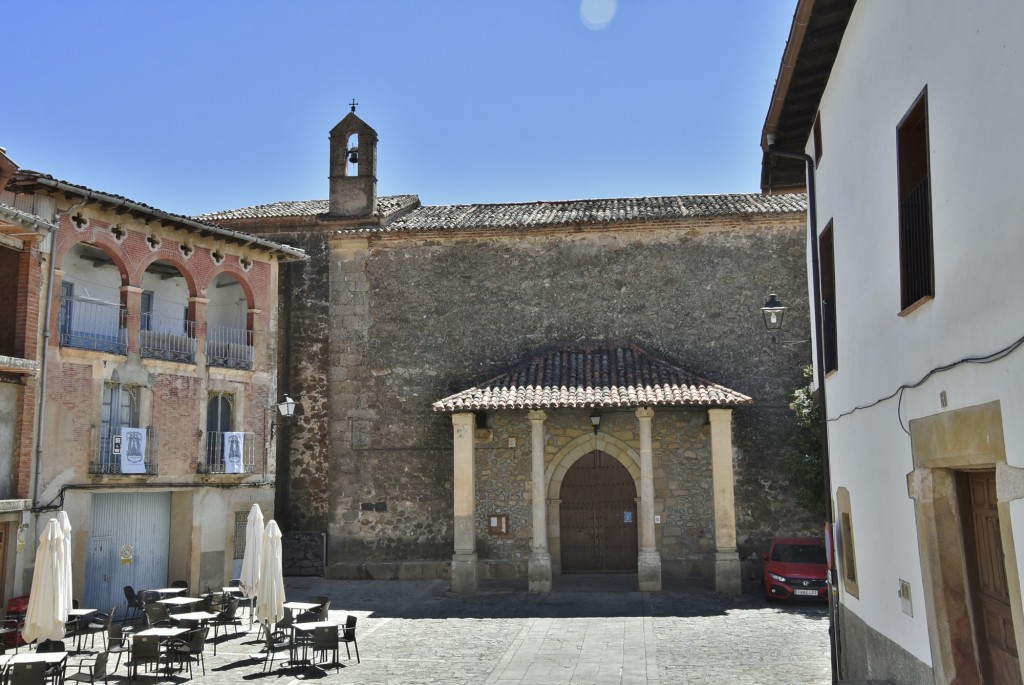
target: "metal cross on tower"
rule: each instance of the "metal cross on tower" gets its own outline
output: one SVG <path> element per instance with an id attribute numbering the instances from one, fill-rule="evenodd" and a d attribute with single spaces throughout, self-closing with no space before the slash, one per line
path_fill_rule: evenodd
<path id="1" fill-rule="evenodd" d="M 358 104 L 355 100 L 354 97 L 350 103 L 349 103 L 351 108 L 351 112 L 354 113 Z"/>

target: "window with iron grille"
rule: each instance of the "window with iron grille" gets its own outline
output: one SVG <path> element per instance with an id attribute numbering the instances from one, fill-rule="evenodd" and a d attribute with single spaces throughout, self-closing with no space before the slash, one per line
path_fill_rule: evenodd
<path id="1" fill-rule="evenodd" d="M 234 533 L 234 548 L 233 559 L 238 560 L 243 559 L 246 543 L 246 530 L 249 512 L 235 512 Z"/>
<path id="2" fill-rule="evenodd" d="M 927 90 L 925 88 L 897 128 L 897 141 L 900 241 L 901 309 L 905 310 L 922 301 L 934 296 L 934 272 L 930 186 Z"/>
<path id="3" fill-rule="evenodd" d="M 140 390 L 139 386 L 105 383 L 103 391 L 101 431 L 97 458 L 91 471 L 98 473 L 121 473 L 120 456 L 114 453 L 114 445 L 115 437 L 119 437 L 121 427 L 139 427 L 139 398 Z"/>
<path id="4" fill-rule="evenodd" d="M 233 409 L 234 395 L 226 392 L 214 392 L 209 394 L 207 410 L 207 471 L 213 473 L 224 473 L 224 457 L 223 453 L 224 435 L 233 431 Z"/>

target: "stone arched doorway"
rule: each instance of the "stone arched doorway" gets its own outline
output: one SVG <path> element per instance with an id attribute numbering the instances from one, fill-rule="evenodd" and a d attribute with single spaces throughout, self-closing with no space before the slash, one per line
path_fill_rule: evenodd
<path id="1" fill-rule="evenodd" d="M 637 572 L 638 536 L 637 494 L 633 476 L 618 460 L 606 453 L 595 450 L 582 456 L 566 472 L 561 484 L 560 507 L 561 569 L 564 573 L 608 571 Z"/>

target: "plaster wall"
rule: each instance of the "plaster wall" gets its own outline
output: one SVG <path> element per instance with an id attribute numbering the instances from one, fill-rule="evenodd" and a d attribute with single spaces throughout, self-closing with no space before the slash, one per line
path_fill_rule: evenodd
<path id="1" fill-rule="evenodd" d="M 906 475 L 913 468 L 910 439 L 903 429 L 911 419 L 1000 400 L 1008 464 L 1024 466 L 1024 424 L 1010 419 L 1024 411 L 1024 353 L 1017 352 L 991 365 L 965 365 L 933 376 L 923 384 L 868 409 L 854 410 L 891 395 L 903 384 L 915 383 L 937 367 L 999 351 L 1024 335 L 1017 312 L 1024 274 L 1019 265 L 1024 239 L 1018 225 L 1024 204 L 1019 188 L 1019 155 L 1009 142 L 1020 138 L 1024 88 L 1020 79 L 1020 39 L 1024 10 L 1019 4 L 918 0 L 895 3 L 879 0 L 857 2 L 821 103 L 822 156 L 816 171 L 819 230 L 834 221 L 839 370 L 827 380 L 833 487 L 846 486 L 850 492 L 856 529 L 860 599 L 845 595 L 842 600 L 868 627 L 926 664 L 931 664 L 925 606 L 915 604 L 913 619 L 902 613 L 896 593 L 899 577 L 918 587 L 922 584 L 913 503 L 907 496 Z M 935 299 L 901 317 L 896 142 L 897 125 L 927 86 L 934 249 Z M 1009 506 L 1010 527 L 1020 566 L 1024 510 L 1018 500 Z"/>

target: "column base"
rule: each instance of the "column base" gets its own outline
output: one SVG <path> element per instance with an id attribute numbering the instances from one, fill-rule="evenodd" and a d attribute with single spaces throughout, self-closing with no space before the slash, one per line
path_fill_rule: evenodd
<path id="1" fill-rule="evenodd" d="M 639 591 L 648 592 L 660 592 L 662 589 L 662 573 L 660 553 L 656 550 L 648 550 L 646 551 L 641 551 L 638 556 L 638 587 Z"/>
<path id="2" fill-rule="evenodd" d="M 478 572 L 477 553 L 457 553 L 453 556 L 451 564 L 451 588 L 453 593 L 465 595 L 475 594 L 478 587 Z"/>
<path id="3" fill-rule="evenodd" d="M 528 586 L 529 592 L 539 592 L 543 593 L 550 592 L 552 588 L 552 571 L 550 554 L 533 552 L 528 563 Z"/>
<path id="4" fill-rule="evenodd" d="M 733 594 L 742 594 L 742 583 L 741 564 L 737 550 L 716 552 L 715 567 L 715 590 L 722 593 Z"/>

